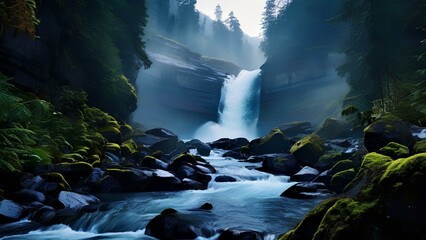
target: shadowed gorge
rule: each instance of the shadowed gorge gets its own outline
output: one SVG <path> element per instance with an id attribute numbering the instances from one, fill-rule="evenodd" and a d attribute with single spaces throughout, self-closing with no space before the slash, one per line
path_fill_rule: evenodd
<path id="1" fill-rule="evenodd" d="M 426 4 L 423 0 L 153 0 L 0 0 L 0 239 L 57 240 L 111 239 L 306 240 L 373 239 L 377 240 L 426 239 L 425 221 L 426 217 L 426 88 L 425 82 Z"/>

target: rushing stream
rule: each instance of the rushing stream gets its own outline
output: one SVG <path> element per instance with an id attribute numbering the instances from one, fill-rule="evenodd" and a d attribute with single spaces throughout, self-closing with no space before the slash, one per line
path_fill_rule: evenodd
<path id="1" fill-rule="evenodd" d="M 308 200 L 299 200 L 280 197 L 281 192 L 292 185 L 286 176 L 276 176 L 252 169 L 260 165 L 252 163 L 243 163 L 233 159 L 221 157 L 223 151 L 214 150 L 207 159 L 218 171 L 212 176 L 225 175 L 237 178 L 236 182 L 219 183 L 212 180 L 207 190 L 191 190 L 176 192 L 160 192 L 121 194 L 101 194 L 97 196 L 108 205 L 100 210 L 90 213 L 85 213 L 73 219 L 67 220 L 65 224 L 56 225 L 37 229 L 26 234 L 7 236 L 2 239 L 72 239 L 153 239 L 144 234 L 144 229 L 148 222 L 166 208 L 173 208 L 181 212 L 190 213 L 191 217 L 205 229 L 209 229 L 213 233 L 220 229 L 234 228 L 255 230 L 269 234 L 266 239 L 275 239 L 281 234 L 295 226 L 311 208 L 322 199 Z M 206 202 L 213 204 L 213 209 L 209 211 L 190 211 L 199 207 Z M 23 228 L 31 222 L 24 221 L 13 225 L 16 229 Z M 213 240 L 217 235 L 211 234 Z"/>

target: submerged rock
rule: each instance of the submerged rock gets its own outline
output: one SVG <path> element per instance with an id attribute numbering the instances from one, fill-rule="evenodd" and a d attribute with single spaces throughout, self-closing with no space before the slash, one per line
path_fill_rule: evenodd
<path id="1" fill-rule="evenodd" d="M 250 230 L 229 229 L 228 229 L 224 231 L 219 235 L 218 240 L 263 240 L 264 238 L 262 233 L 256 231 Z"/>
<path id="2" fill-rule="evenodd" d="M 146 227 L 145 234 L 159 239 L 194 239 L 198 237 L 192 227 L 190 223 L 181 217 L 176 210 L 172 209 L 166 209 L 159 215 L 158 215 L 149 222 Z"/>
<path id="3" fill-rule="evenodd" d="M 222 175 L 221 176 L 217 176 L 215 179 L 216 182 L 236 182 L 236 179 L 234 177 Z"/>
<path id="4" fill-rule="evenodd" d="M 72 192 L 65 191 L 61 191 L 59 194 L 58 199 L 66 208 L 78 209 L 90 204 L 97 203 L 101 201 L 97 198 L 91 195 L 84 195 Z"/>

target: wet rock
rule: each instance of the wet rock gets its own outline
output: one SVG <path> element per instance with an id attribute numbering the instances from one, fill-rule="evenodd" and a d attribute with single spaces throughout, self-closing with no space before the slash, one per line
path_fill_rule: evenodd
<path id="1" fill-rule="evenodd" d="M 42 174 L 56 172 L 62 174 L 65 179 L 70 183 L 74 183 L 89 176 L 92 173 L 93 169 L 92 165 L 88 163 L 84 162 L 74 162 L 72 163 L 61 163 L 57 164 L 39 165 L 35 168 L 34 172 L 37 174 Z"/>
<path id="2" fill-rule="evenodd" d="M 101 200 L 91 195 L 84 195 L 72 192 L 65 191 L 61 191 L 59 194 L 58 199 L 66 208 L 78 209 L 90 204 L 97 203 Z"/>
<path id="3" fill-rule="evenodd" d="M 313 131 L 313 129 L 311 123 L 307 122 L 291 122 L 293 123 L 288 123 L 281 125 L 278 127 L 285 135 L 286 136 L 290 138 L 292 137 L 296 137 L 302 135 L 307 135 L 312 133 Z"/>
<path id="4" fill-rule="evenodd" d="M 146 227 L 145 234 L 159 239 L 194 239 L 198 237 L 197 235 L 191 226 L 191 224 L 182 217 L 176 210 L 172 209 L 165 209 L 162 213 L 154 218 L 148 223 Z"/>
<path id="5" fill-rule="evenodd" d="M 304 183 L 298 183 L 292 186 L 286 190 L 281 194 L 281 196 L 290 198 L 301 199 L 309 199 L 314 198 L 322 194 L 330 193 L 330 192 L 324 184 L 320 183 L 306 182 L 302 182 Z"/>
<path id="6" fill-rule="evenodd" d="M 206 186 L 203 184 L 199 182 L 188 178 L 184 178 L 183 180 L 182 178 L 182 183 L 183 189 L 194 190 L 202 190 L 206 189 Z"/>
<path id="7" fill-rule="evenodd" d="M 222 175 L 221 176 L 217 176 L 215 179 L 216 182 L 236 182 L 236 179 L 234 177 Z"/>
<path id="8" fill-rule="evenodd" d="M 315 182 L 322 183 L 329 188 L 331 183 L 332 175 L 330 170 L 326 170 L 326 171 L 320 173 L 312 182 Z"/>
<path id="9" fill-rule="evenodd" d="M 98 181 L 95 188 L 97 192 L 108 193 L 117 192 L 121 192 L 123 189 L 117 180 L 111 176 L 107 175 Z"/>
<path id="10" fill-rule="evenodd" d="M 312 134 L 303 138 L 297 142 L 291 147 L 290 152 L 290 153 L 294 155 L 301 165 L 313 167 L 317 163 L 319 159 L 324 153 L 324 144 L 320 137 L 316 134 Z"/>
<path id="11" fill-rule="evenodd" d="M 364 131 L 364 145 L 366 149 L 370 152 L 377 151 L 384 147 L 391 142 L 395 142 L 403 145 L 409 147 L 407 148 L 412 148 L 415 142 L 415 140 L 411 132 L 410 124 L 402 121 L 396 118 L 390 117 L 386 117 L 388 118 L 383 118 L 373 123 L 367 127 Z"/>
<path id="12" fill-rule="evenodd" d="M 48 223 L 55 218 L 56 214 L 56 212 L 54 208 L 50 206 L 42 206 L 34 212 L 31 215 L 29 219 L 32 221 L 39 223 L 45 224 Z"/>
<path id="13" fill-rule="evenodd" d="M 21 186 L 24 188 L 28 189 L 32 189 L 34 190 L 38 188 L 42 185 L 43 181 L 43 178 L 38 175 L 36 176 L 32 176 L 32 175 L 30 176 L 23 176 L 21 179 Z"/>
<path id="14" fill-rule="evenodd" d="M 241 160 L 243 159 L 247 159 L 247 156 L 243 153 L 240 151 L 235 150 L 231 150 L 223 154 L 223 157 L 227 157 Z"/>
<path id="15" fill-rule="evenodd" d="M 101 178 L 102 180 L 103 174 L 104 176 L 104 171 L 103 171 L 99 168 L 93 168 L 93 172 L 86 178 L 85 183 L 95 183 L 99 181 Z"/>
<path id="16" fill-rule="evenodd" d="M 290 148 L 290 141 L 284 134 L 280 129 L 276 128 L 276 129 L 271 130 L 267 136 L 260 138 L 252 140 L 249 144 L 248 149 L 247 151 L 252 155 L 258 155 L 274 153 L 283 153 L 287 152 Z"/>
<path id="17" fill-rule="evenodd" d="M 211 148 L 208 144 L 204 143 L 197 139 L 193 139 L 188 142 L 185 143 L 187 148 L 190 149 L 196 149 L 198 154 L 199 154 L 202 156 L 209 156 L 210 154 Z"/>
<path id="18" fill-rule="evenodd" d="M 149 148 L 151 152 L 160 151 L 166 154 L 171 153 L 177 149 L 178 139 L 177 135 L 166 129 L 156 128 L 158 129 L 153 129 L 145 132 L 145 134 L 141 134 L 132 136 L 132 140 L 138 145 L 143 145 Z"/>
<path id="19" fill-rule="evenodd" d="M 151 176 L 152 178 L 151 183 L 147 187 L 146 191 L 151 191 L 149 190 L 156 191 L 173 191 L 182 190 L 181 180 L 176 177 L 171 173 L 163 170 L 157 170 L 153 171 Z"/>
<path id="20" fill-rule="evenodd" d="M 311 181 L 316 178 L 319 174 L 319 171 L 316 169 L 306 166 L 305 166 L 298 172 L 290 177 L 290 181 L 296 181 L 307 182 Z"/>
<path id="21" fill-rule="evenodd" d="M 320 157 L 320 158 L 316 164 L 315 164 L 314 168 L 318 169 L 320 171 L 324 171 L 332 168 L 335 164 L 341 160 L 345 159 L 346 155 L 345 155 L 341 152 L 333 151 L 335 152 L 331 152 L 327 153 Z"/>
<path id="22" fill-rule="evenodd" d="M 210 203 L 205 203 L 198 209 L 205 210 L 212 210 L 213 209 L 213 205 Z"/>
<path id="23" fill-rule="evenodd" d="M 159 137 L 168 139 L 172 139 L 176 141 L 178 141 L 178 136 L 174 133 L 171 131 L 167 129 L 161 128 L 156 128 L 149 130 L 144 133 L 147 134 Z"/>
<path id="24" fill-rule="evenodd" d="M 220 139 L 208 144 L 212 147 L 210 148 L 214 148 L 226 150 L 231 150 L 242 147 L 249 144 L 249 142 L 247 139 L 243 138 L 238 138 L 232 139 L 226 138 L 222 138 Z"/>
<path id="25" fill-rule="evenodd" d="M 12 222 L 17 220 L 23 215 L 24 211 L 25 210 L 23 206 L 10 200 L 3 200 L 1 201 L 0 202 L 0 223 L 5 223 Z"/>
<path id="26" fill-rule="evenodd" d="M 260 155 L 255 157 L 258 158 L 263 158 L 262 166 L 261 170 L 267 172 L 275 174 L 282 174 L 290 176 L 296 173 L 300 170 L 301 167 L 294 157 L 290 154 L 266 154 L 264 155 Z"/>
<path id="27" fill-rule="evenodd" d="M 140 164 L 140 166 L 149 168 L 153 169 L 157 169 L 166 170 L 168 166 L 168 164 L 163 161 L 152 156 L 148 156 L 144 157 Z"/>
<path id="28" fill-rule="evenodd" d="M 259 232 L 251 230 L 244 230 L 232 229 L 228 229 L 224 231 L 223 231 L 218 238 L 218 240 L 263 240 L 263 234 Z"/>
<path id="29" fill-rule="evenodd" d="M 143 191 L 149 186 L 151 178 L 147 173 L 141 170 L 133 168 L 121 169 L 116 168 L 112 168 L 107 170 L 107 173 L 115 179 L 119 184 L 124 191 Z"/>
<path id="30" fill-rule="evenodd" d="M 23 189 L 19 191 L 11 193 L 9 196 L 10 199 L 20 203 L 43 202 L 47 199 L 43 193 L 30 189 Z"/>
<path id="31" fill-rule="evenodd" d="M 339 172 L 349 169 L 354 168 L 355 166 L 352 160 L 341 160 L 333 166 L 330 170 L 330 174 L 333 175 Z"/>

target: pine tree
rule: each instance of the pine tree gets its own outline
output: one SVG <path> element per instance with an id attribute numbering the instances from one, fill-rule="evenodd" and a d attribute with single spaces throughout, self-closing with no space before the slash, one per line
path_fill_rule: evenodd
<path id="1" fill-rule="evenodd" d="M 220 5 L 218 4 L 215 9 L 215 15 L 216 19 L 214 20 L 218 21 L 222 21 L 222 16 L 223 12 Z"/>

